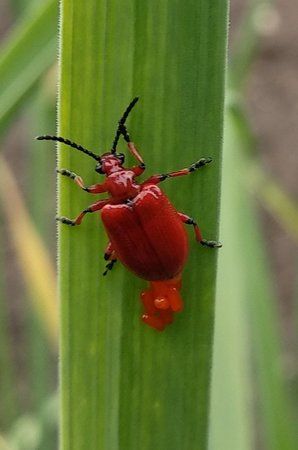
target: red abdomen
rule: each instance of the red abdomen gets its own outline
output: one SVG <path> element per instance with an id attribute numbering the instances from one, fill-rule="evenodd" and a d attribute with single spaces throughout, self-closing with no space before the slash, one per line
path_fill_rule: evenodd
<path id="1" fill-rule="evenodd" d="M 139 277 L 150 281 L 171 279 L 181 273 L 187 257 L 188 251 L 187 236 L 183 225 L 174 208 L 163 192 L 155 185 L 147 185 L 129 204 L 107 205 L 102 209 L 102 219 L 107 233 L 120 261 Z"/>

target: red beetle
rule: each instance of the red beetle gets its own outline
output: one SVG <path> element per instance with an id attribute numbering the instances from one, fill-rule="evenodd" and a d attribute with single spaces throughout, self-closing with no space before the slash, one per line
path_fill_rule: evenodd
<path id="1" fill-rule="evenodd" d="M 181 284 L 181 274 L 188 255 L 188 240 L 183 224 L 193 225 L 197 241 L 203 245 L 212 248 L 221 247 L 220 243 L 203 239 L 200 231 L 195 221 L 186 215 L 175 210 L 168 198 L 157 185 L 166 179 L 189 174 L 211 162 L 211 158 L 202 158 L 188 168 L 166 174 L 154 175 L 139 184 L 135 179 L 145 171 L 145 164 L 129 135 L 125 126 L 125 122 L 130 112 L 138 100 L 137 96 L 129 105 L 118 123 L 116 134 L 110 151 L 100 156 L 85 148 L 65 138 L 45 135 L 36 138 L 40 140 L 51 140 L 61 142 L 83 152 L 97 161 L 95 171 L 106 176 L 105 182 L 86 187 L 81 177 L 66 169 L 56 170 L 60 174 L 73 179 L 79 187 L 92 194 L 108 192 L 109 198 L 97 201 L 80 213 L 74 220 L 64 217 L 56 218 L 61 222 L 71 226 L 80 225 L 85 214 L 101 210 L 101 217 L 110 241 L 103 256 L 108 262 L 104 275 L 110 270 L 118 259 L 130 270 L 139 277 L 149 281 L 150 287 L 141 293 L 141 298 L 144 308 L 142 320 L 150 326 L 161 331 L 173 321 L 173 313 L 182 310 L 183 304 L 180 294 Z M 124 167 L 124 154 L 115 152 L 121 135 L 123 135 L 129 150 L 138 162 L 138 165 L 128 168 Z"/>

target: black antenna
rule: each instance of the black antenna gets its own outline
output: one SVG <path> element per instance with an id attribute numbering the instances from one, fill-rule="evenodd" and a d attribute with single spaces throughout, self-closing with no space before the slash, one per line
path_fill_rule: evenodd
<path id="1" fill-rule="evenodd" d="M 89 150 L 85 148 L 80 145 L 73 142 L 68 139 L 62 138 L 62 137 L 46 135 L 42 135 L 44 136 L 37 136 L 36 139 L 39 140 L 48 140 L 57 141 L 63 143 L 80 151 L 81 151 L 94 159 L 98 161 L 100 161 L 100 157 Z"/>
<path id="2" fill-rule="evenodd" d="M 118 123 L 118 127 L 116 133 L 112 146 L 111 151 L 111 153 L 115 153 L 116 152 L 116 148 L 121 134 L 122 132 L 122 128 L 129 114 L 139 99 L 139 97 L 135 97 L 128 106 Z"/>

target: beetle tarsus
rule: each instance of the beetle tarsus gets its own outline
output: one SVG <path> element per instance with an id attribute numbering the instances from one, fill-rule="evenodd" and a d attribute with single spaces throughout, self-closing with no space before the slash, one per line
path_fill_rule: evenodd
<path id="1" fill-rule="evenodd" d="M 202 167 L 208 164 L 212 163 L 212 158 L 210 157 L 206 157 L 208 158 L 202 158 L 198 161 L 195 163 L 195 167 L 198 168 Z"/>
<path id="2" fill-rule="evenodd" d="M 215 241 L 210 241 L 203 239 L 200 241 L 201 245 L 211 248 L 221 248 L 222 246 L 223 245 L 219 242 Z"/>
<path id="3" fill-rule="evenodd" d="M 219 248 L 223 246 L 220 242 L 203 239 L 201 232 L 197 224 L 194 219 L 181 212 L 178 212 L 178 215 L 182 221 L 184 223 L 188 225 L 193 225 L 196 238 L 196 240 L 202 245 L 211 248 Z"/>
<path id="4" fill-rule="evenodd" d="M 195 163 L 193 164 L 189 167 L 189 172 L 192 172 L 206 165 L 211 163 L 212 162 L 212 158 L 210 157 L 206 157 L 208 158 L 202 158 Z"/>
<path id="5" fill-rule="evenodd" d="M 58 221 L 62 223 L 70 226 L 74 226 L 76 225 L 75 221 L 72 220 L 68 218 L 61 216 L 63 217 L 56 217 L 56 221 Z"/>
<path id="6" fill-rule="evenodd" d="M 103 272 L 103 276 L 106 276 L 108 272 L 112 270 L 114 266 L 117 261 L 116 259 L 112 259 L 106 266 L 106 270 Z"/>
<path id="7" fill-rule="evenodd" d="M 56 169 L 56 172 L 64 176 L 66 176 L 72 179 L 74 179 L 78 176 L 73 172 L 72 172 L 67 169 Z"/>

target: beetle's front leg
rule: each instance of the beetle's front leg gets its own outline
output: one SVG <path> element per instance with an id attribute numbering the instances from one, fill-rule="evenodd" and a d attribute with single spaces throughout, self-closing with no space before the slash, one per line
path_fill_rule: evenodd
<path id="1" fill-rule="evenodd" d="M 74 220 L 64 217 L 57 217 L 56 220 L 61 222 L 62 223 L 72 226 L 79 225 L 81 224 L 82 220 L 87 213 L 91 213 L 94 212 L 101 210 L 104 206 L 110 203 L 110 199 L 105 199 L 107 200 L 101 200 L 91 205 L 80 213 Z"/>
<path id="2" fill-rule="evenodd" d="M 89 186 L 85 186 L 82 178 L 73 172 L 72 172 L 67 169 L 56 169 L 57 173 L 70 178 L 74 180 L 77 185 L 82 189 L 87 192 L 94 194 L 102 193 L 107 191 L 105 184 L 105 183 L 100 184 L 96 184 Z"/>
<path id="3" fill-rule="evenodd" d="M 209 156 L 208 158 L 202 158 L 195 163 L 190 166 L 190 167 L 176 171 L 163 174 L 154 175 L 145 181 L 142 185 L 151 184 L 158 184 L 163 181 L 169 178 L 175 178 L 175 177 L 187 175 L 212 162 L 212 160 Z"/>
<path id="4" fill-rule="evenodd" d="M 139 167 L 141 167 L 141 169 L 145 170 L 145 165 L 143 159 L 139 153 L 135 145 L 130 138 L 129 134 L 125 125 L 121 124 L 119 124 L 119 130 L 127 143 L 128 148 L 130 152 L 136 159 L 138 161 L 141 163 Z"/>
<path id="5" fill-rule="evenodd" d="M 206 246 L 212 248 L 218 248 L 222 247 L 222 243 L 214 241 L 209 241 L 205 239 L 203 239 L 201 232 L 196 222 L 191 218 L 185 214 L 178 212 L 178 215 L 184 224 L 193 225 L 196 238 L 196 239 L 201 245 Z"/>
<path id="6" fill-rule="evenodd" d="M 112 245 L 111 242 L 109 242 L 105 251 L 104 255 L 104 259 L 110 262 L 106 265 L 106 269 L 103 273 L 103 276 L 106 276 L 109 270 L 112 270 L 114 265 L 117 261 L 115 250 L 114 250 Z"/>
<path id="7" fill-rule="evenodd" d="M 140 164 L 137 166 L 132 167 L 131 170 L 134 172 L 135 176 L 139 176 L 144 172 L 146 167 L 144 162 L 138 151 L 135 146 L 135 145 L 130 139 L 127 129 L 124 125 L 120 125 L 120 129 L 127 143 L 129 151 L 130 151 Z"/>

